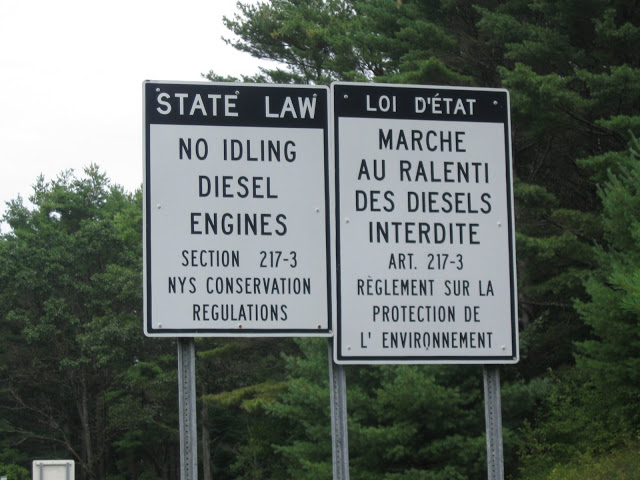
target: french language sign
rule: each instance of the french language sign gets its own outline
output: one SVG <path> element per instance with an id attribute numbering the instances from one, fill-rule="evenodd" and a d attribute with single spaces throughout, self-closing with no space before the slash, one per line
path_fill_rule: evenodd
<path id="1" fill-rule="evenodd" d="M 509 108 L 509 98 L 506 90 L 337 83 L 332 86 L 335 143 L 337 266 L 337 328 L 334 351 L 337 363 L 513 363 L 518 361 L 517 317 Z"/>
<path id="2" fill-rule="evenodd" d="M 145 333 L 150 336 L 254 335 L 259 336 L 326 336 L 331 334 L 328 144 L 328 89 L 323 87 L 257 85 L 218 83 L 166 83 L 144 82 L 145 137 L 144 214 Z"/>

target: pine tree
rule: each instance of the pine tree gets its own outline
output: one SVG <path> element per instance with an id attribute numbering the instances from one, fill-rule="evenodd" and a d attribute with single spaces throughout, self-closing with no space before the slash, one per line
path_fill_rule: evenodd
<path id="1" fill-rule="evenodd" d="M 637 432 L 640 427 L 640 404 L 639 400 L 640 384 L 640 142 L 636 141 L 634 150 L 628 155 L 620 155 L 619 166 L 626 165 L 628 170 L 612 175 L 599 193 L 603 202 L 604 239 L 596 248 L 596 257 L 599 268 L 587 279 L 586 286 L 591 300 L 578 303 L 578 309 L 593 332 L 595 338 L 579 343 L 578 367 L 588 379 L 595 392 L 594 396 L 598 401 L 593 415 L 604 416 L 612 426 L 609 430 L 630 433 Z"/>
<path id="2" fill-rule="evenodd" d="M 627 149 L 630 131 L 639 132 L 640 91 L 638 87 L 640 57 L 634 49 L 622 48 L 623 44 L 632 45 L 640 33 L 640 16 L 631 1 L 590 0 L 553 2 L 505 2 L 492 7 L 479 8 L 482 18 L 478 24 L 479 31 L 502 57 L 499 70 L 504 86 L 511 91 L 514 133 L 515 171 L 519 181 L 516 190 L 520 306 L 523 325 L 523 354 L 529 377 L 549 367 L 572 363 L 573 341 L 586 338 L 589 332 L 572 306 L 573 298 L 585 298 L 583 280 L 590 271 L 598 266 L 590 247 L 593 242 L 601 240 L 602 231 L 597 212 L 601 209 L 596 186 L 606 178 L 607 170 L 620 171 L 619 154 Z"/>

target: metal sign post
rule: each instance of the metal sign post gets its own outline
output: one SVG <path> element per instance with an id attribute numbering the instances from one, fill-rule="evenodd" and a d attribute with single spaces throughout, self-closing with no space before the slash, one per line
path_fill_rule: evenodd
<path id="1" fill-rule="evenodd" d="M 195 343 L 193 338 L 178 338 L 178 372 L 179 394 L 179 419 L 180 441 L 180 456 L 181 460 L 180 475 L 180 480 L 197 480 L 197 431 L 196 408 L 195 365 Z"/>
<path id="2" fill-rule="evenodd" d="M 488 480 L 504 480 L 504 467 L 501 404 L 500 385 L 499 367 L 495 365 L 485 365 L 483 369 L 485 406 L 485 414 L 487 445 L 487 462 Z"/>
<path id="3" fill-rule="evenodd" d="M 349 480 L 348 428 L 347 413 L 347 398 L 346 379 L 344 366 L 335 363 L 333 352 L 333 340 L 329 338 L 329 344 L 328 349 L 331 415 L 333 474 L 333 480 Z"/>

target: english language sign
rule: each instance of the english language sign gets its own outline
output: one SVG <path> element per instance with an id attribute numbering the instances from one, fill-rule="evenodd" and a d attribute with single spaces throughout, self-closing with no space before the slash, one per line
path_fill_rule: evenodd
<path id="1" fill-rule="evenodd" d="M 337 320 L 334 352 L 337 363 L 514 363 L 518 361 L 517 309 L 510 135 L 509 98 L 506 90 L 347 83 L 332 84 L 336 176 Z"/>
<path id="2" fill-rule="evenodd" d="M 328 87 L 258 85 L 219 83 L 172 83 L 148 81 L 143 84 L 145 117 L 144 122 L 144 331 L 147 336 L 331 336 L 331 310 L 328 149 Z"/>

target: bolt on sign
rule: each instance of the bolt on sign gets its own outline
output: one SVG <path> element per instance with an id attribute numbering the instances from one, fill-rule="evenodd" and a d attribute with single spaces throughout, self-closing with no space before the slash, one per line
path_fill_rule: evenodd
<path id="1" fill-rule="evenodd" d="M 143 84 L 144 104 L 144 249 L 144 332 L 149 336 L 230 336 L 243 335 L 266 336 L 331 336 L 329 262 L 328 91 L 325 87 L 260 85 L 220 83 L 171 83 L 147 81 Z"/>
<path id="2" fill-rule="evenodd" d="M 335 138 L 337 265 L 337 321 L 334 351 L 337 363 L 514 363 L 518 361 L 516 285 L 509 104 L 508 91 L 499 89 L 485 89 L 337 83 L 331 85 Z"/>

